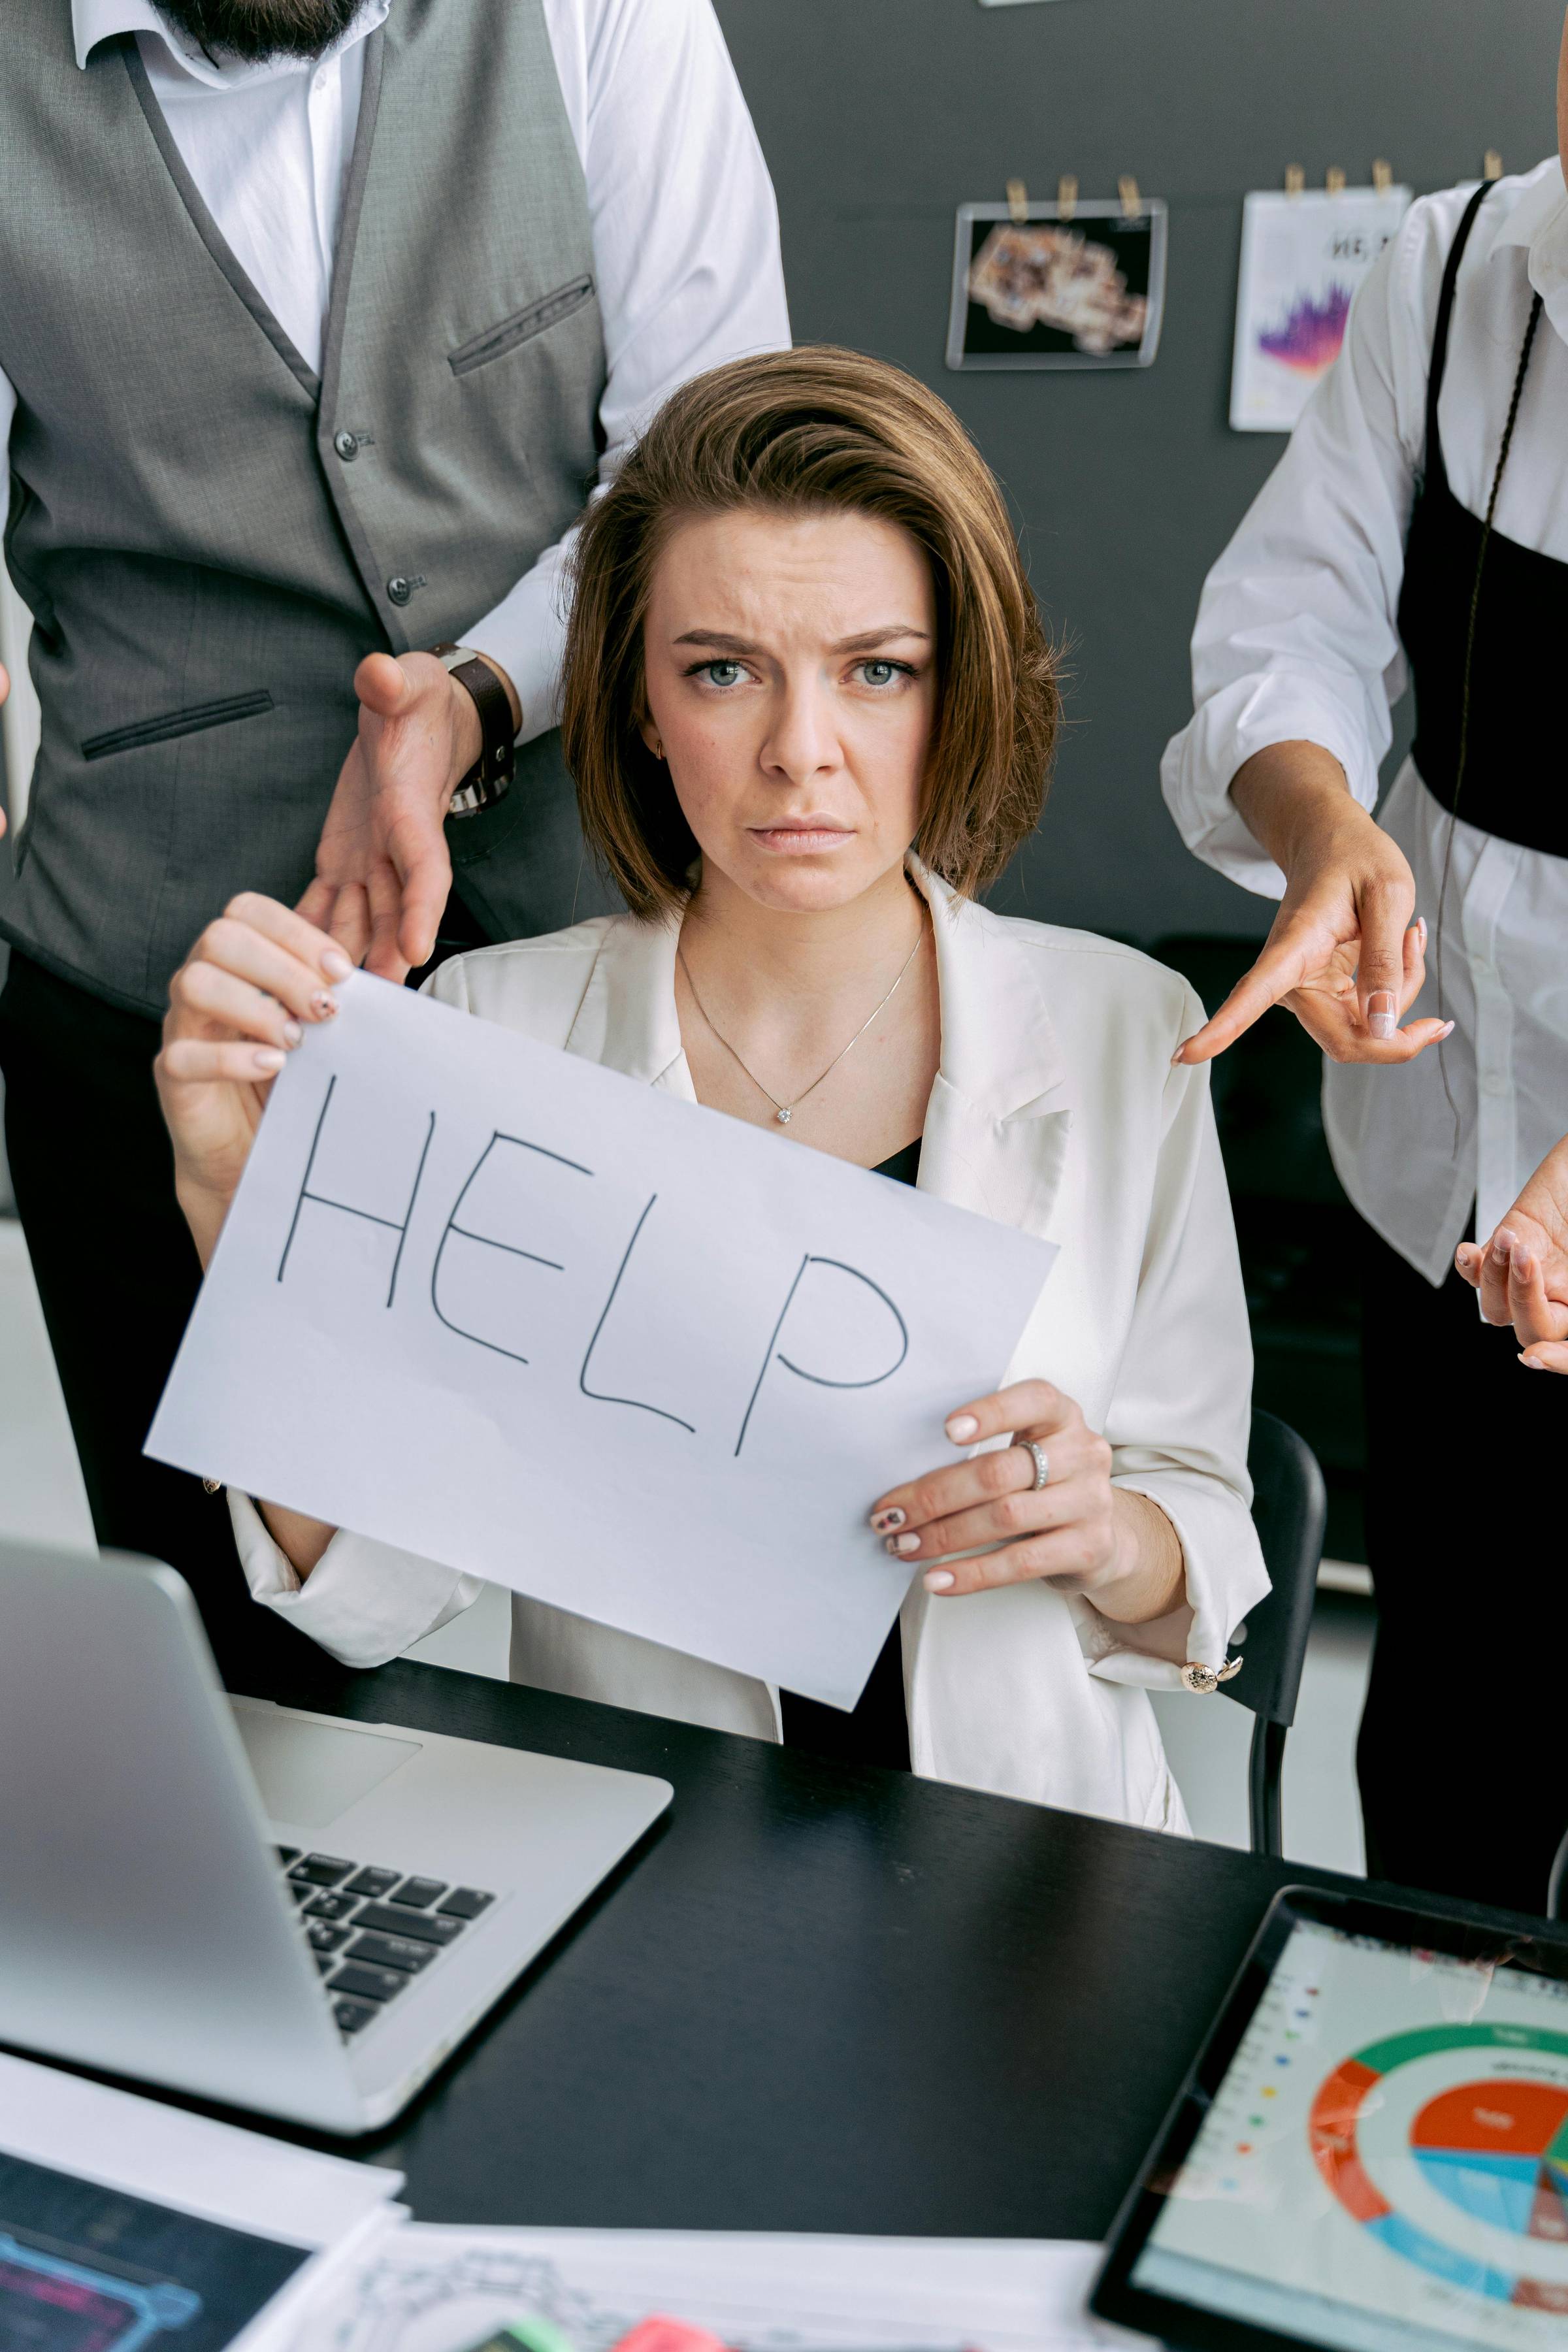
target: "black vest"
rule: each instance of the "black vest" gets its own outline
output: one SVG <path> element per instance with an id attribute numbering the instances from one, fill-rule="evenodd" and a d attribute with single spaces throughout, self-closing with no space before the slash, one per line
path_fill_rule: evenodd
<path id="1" fill-rule="evenodd" d="M 1550 680 L 1568 656 L 1568 565 L 1491 530 L 1459 503 L 1447 484 L 1437 414 L 1458 275 L 1473 224 L 1489 188 L 1484 183 L 1468 205 L 1446 265 L 1435 333 L 1427 394 L 1426 465 L 1409 530 L 1398 625 L 1413 674 L 1417 719 L 1413 757 L 1425 784 L 1440 804 L 1484 832 L 1556 856 L 1568 856 L 1568 796 L 1550 782 L 1563 756 Z M 1540 309 L 1537 299 L 1524 332 L 1516 404 Z"/>

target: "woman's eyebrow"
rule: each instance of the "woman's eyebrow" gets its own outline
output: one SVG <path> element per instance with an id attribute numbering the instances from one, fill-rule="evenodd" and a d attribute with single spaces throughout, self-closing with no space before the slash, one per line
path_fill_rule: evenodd
<path id="1" fill-rule="evenodd" d="M 930 643 L 929 633 L 911 625 L 890 623 L 835 642 L 830 649 L 836 653 L 863 652 L 894 640 L 914 640 Z M 733 655 L 755 654 L 759 649 L 753 642 L 723 632 L 698 628 L 681 634 L 672 641 L 676 646 L 708 646 Z"/>

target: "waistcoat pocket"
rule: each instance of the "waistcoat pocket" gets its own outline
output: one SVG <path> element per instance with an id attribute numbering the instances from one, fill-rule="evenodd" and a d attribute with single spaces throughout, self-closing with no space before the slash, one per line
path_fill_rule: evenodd
<path id="1" fill-rule="evenodd" d="M 595 289 L 592 277 L 583 277 L 565 285 L 481 332 L 448 353 L 448 365 L 455 375 L 464 375 L 501 356 L 574 313 L 592 298 Z"/>
<path id="2" fill-rule="evenodd" d="M 82 758 L 89 761 L 132 749 L 141 748 L 218 727 L 268 711 L 275 708 L 269 691 L 260 689 L 194 706 L 109 730 L 86 740 L 81 746 Z"/>

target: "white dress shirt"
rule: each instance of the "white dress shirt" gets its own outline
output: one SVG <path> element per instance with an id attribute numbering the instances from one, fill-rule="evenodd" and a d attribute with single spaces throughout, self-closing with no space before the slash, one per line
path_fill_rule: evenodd
<path id="1" fill-rule="evenodd" d="M 1472 184 L 1417 202 L 1356 298 L 1342 356 L 1313 396 L 1279 464 L 1206 582 L 1192 647 L 1196 716 L 1167 748 L 1162 774 L 1166 799 L 1189 847 L 1244 887 L 1278 898 L 1284 878 L 1250 835 L 1227 793 L 1236 771 L 1256 751 L 1289 739 L 1318 742 L 1341 761 L 1356 798 L 1371 809 L 1406 671 L 1395 628 L 1406 532 L 1424 452 L 1428 369 L 1443 271 Z M 1435 1284 L 1445 1277 L 1476 1199 L 1478 1233 L 1489 1234 L 1568 1119 L 1568 861 L 1494 837 L 1458 821 L 1443 922 L 1445 1011 L 1458 1024 L 1447 1045 L 1400 1068 L 1330 1065 L 1324 1085 L 1325 1121 L 1336 1167 L 1352 1202 L 1381 1235 Z M 1501 535 L 1568 562 L 1568 193 L 1557 158 L 1494 188 L 1477 216 L 1459 275 L 1438 417 L 1451 490 L 1471 514 L 1485 514 L 1533 288 L 1545 303 L 1494 522 Z M 1435 942 L 1447 818 L 1408 761 L 1388 793 L 1380 821 L 1408 856 L 1431 932 L 1427 984 L 1408 1018 L 1437 1012 Z"/>
<path id="2" fill-rule="evenodd" d="M 914 869 L 932 908 L 942 1015 L 942 1061 L 925 1118 L 918 1183 L 925 1192 L 1058 1243 L 1061 1251 L 1003 1379 L 1047 1378 L 1071 1395 L 1111 1445 L 1114 1483 L 1151 1497 L 1173 1523 L 1185 1559 L 1189 1660 L 1219 1665 L 1238 1623 L 1268 1589 L 1247 1505 L 1251 1354 L 1245 1299 L 1205 1071 L 1172 1067 L 1171 1053 L 1201 1015 L 1183 979 L 1110 940 L 992 915 Z M 1186 1827 L 1147 1691 L 1182 1685 L 1181 1668 L 1139 1645 L 1146 1636 L 1034 1580 L 958 1599 L 932 1600 L 916 1578 L 901 1617 L 912 1768 L 920 1774 L 1161 1829 Z M 429 991 L 447 1003 L 694 1101 L 673 992 L 678 920 L 645 924 L 622 916 L 451 961 L 433 975 Z M 473 1603 L 481 1586 L 454 1570 L 349 1533 L 337 1533 L 303 1586 L 248 1499 L 230 1495 L 237 1540 L 253 1595 L 350 1664 L 379 1664 Z M 521 1683 L 771 1739 L 780 1737 L 776 1693 L 753 1679 L 518 1596 L 512 1609 L 511 1675 Z M 879 1479 L 868 1464 L 868 1509 Z"/>
<path id="3" fill-rule="evenodd" d="M 790 341 L 772 184 L 709 0 L 541 0 L 568 118 L 584 173 L 608 373 L 599 413 L 605 442 L 598 479 L 606 484 L 647 419 L 677 385 L 722 361 Z M 258 64 L 209 57 L 168 23 L 151 0 L 72 0 L 73 39 L 79 67 L 101 40 L 134 33 L 153 89 L 192 178 L 235 256 L 303 358 L 319 373 L 342 196 L 357 129 L 365 39 L 386 19 L 393 0 L 367 0 L 342 37 L 318 59 L 281 58 Z M 519 688 L 525 741 L 554 724 L 564 619 L 561 598 L 571 534 L 542 555 L 498 607 L 463 630 L 464 642 L 495 658 Z M 0 444 L 7 440 L 16 395 L 0 372 Z"/>

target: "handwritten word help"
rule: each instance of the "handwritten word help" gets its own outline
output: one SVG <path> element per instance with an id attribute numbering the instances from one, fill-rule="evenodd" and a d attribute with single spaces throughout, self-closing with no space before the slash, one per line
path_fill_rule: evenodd
<path id="1" fill-rule="evenodd" d="M 878 1492 L 943 1457 L 945 1412 L 1001 1378 L 1050 1265 L 1049 1245 L 695 1105 L 680 1065 L 649 1085 L 361 975 L 344 984 L 339 1021 L 309 1035 L 279 1080 L 147 1444 L 150 1454 L 380 1542 L 510 1586 L 515 1592 L 839 1706 L 853 1705 L 910 1580 L 866 1531 L 865 1512 Z"/>

